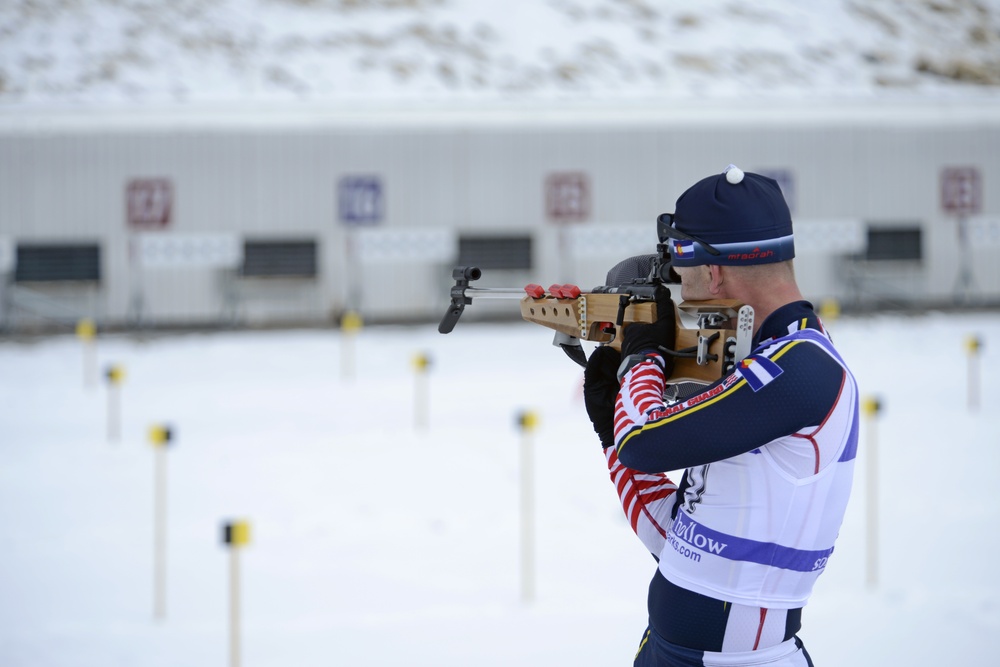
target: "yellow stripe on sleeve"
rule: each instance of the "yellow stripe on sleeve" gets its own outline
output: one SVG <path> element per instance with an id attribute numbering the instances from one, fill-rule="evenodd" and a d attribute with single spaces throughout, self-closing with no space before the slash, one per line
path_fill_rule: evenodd
<path id="1" fill-rule="evenodd" d="M 742 378 L 735 384 L 713 397 L 691 407 L 683 409 L 670 416 L 652 423 L 647 423 L 627 435 L 617 447 L 618 455 L 633 436 L 675 421 L 685 416 L 695 413 L 701 409 L 714 404 L 731 395 L 740 388 L 747 385 L 747 381 Z M 773 362 L 785 354 L 788 350 L 804 341 L 795 340 L 784 345 L 773 357 L 769 357 Z"/>

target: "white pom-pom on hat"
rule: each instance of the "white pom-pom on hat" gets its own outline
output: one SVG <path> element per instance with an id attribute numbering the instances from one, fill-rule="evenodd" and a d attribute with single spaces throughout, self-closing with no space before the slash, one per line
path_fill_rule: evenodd
<path id="1" fill-rule="evenodd" d="M 726 180 L 731 184 L 737 184 L 743 181 L 744 176 L 744 172 L 733 164 L 731 164 L 725 169 Z"/>

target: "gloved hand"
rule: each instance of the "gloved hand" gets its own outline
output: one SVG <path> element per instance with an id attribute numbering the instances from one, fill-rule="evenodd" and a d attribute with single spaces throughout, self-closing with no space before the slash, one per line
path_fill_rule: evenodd
<path id="1" fill-rule="evenodd" d="M 668 289 L 662 287 L 656 302 L 658 320 L 653 323 L 634 323 L 627 326 L 624 331 L 622 346 L 622 355 L 624 359 L 632 355 L 639 355 L 649 352 L 656 352 L 657 348 L 661 346 L 671 350 L 675 349 L 676 337 L 676 312 Z M 670 377 L 673 367 L 673 356 L 661 353 L 665 363 L 664 369 L 666 377 Z"/>
<path id="2" fill-rule="evenodd" d="M 621 354 L 612 347 L 603 345 L 596 348 L 588 360 L 584 375 L 584 402 L 590 419 L 603 447 L 614 446 L 614 417 L 615 405 L 620 387 L 616 373 L 621 361 Z"/>

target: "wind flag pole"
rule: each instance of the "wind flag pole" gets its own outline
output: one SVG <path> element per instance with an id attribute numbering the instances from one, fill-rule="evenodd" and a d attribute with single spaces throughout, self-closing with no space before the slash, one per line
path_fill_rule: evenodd
<path id="1" fill-rule="evenodd" d="M 239 552 L 243 546 L 248 545 L 250 540 L 250 524 L 246 521 L 235 521 L 224 524 L 223 533 L 223 543 L 229 546 L 230 554 L 230 667 L 240 667 L 241 660 L 240 631 L 240 573 Z"/>
<path id="2" fill-rule="evenodd" d="M 524 603 L 533 601 L 535 594 L 534 540 L 535 532 L 534 520 L 535 516 L 534 497 L 534 470 L 531 434 L 537 427 L 539 419 L 536 413 L 526 410 L 518 414 L 517 423 L 521 432 L 520 457 L 521 571 L 521 598 Z"/>
<path id="3" fill-rule="evenodd" d="M 83 350 L 83 369 L 84 383 L 85 387 L 93 387 L 96 383 L 97 372 L 96 367 L 96 347 L 95 343 L 96 335 L 96 326 L 93 320 L 85 318 L 77 322 L 76 329 L 76 333 L 77 337 L 81 342 Z"/>
<path id="4" fill-rule="evenodd" d="M 967 393 L 968 407 L 970 411 L 978 409 L 979 403 L 979 388 L 980 390 L 979 369 L 980 353 L 982 346 L 981 340 L 975 335 L 969 335 L 966 340 L 966 349 L 968 357 L 967 372 Z"/>
<path id="5" fill-rule="evenodd" d="M 344 313 L 341 322 L 341 373 L 342 379 L 353 379 L 355 374 L 355 348 L 356 336 L 363 326 L 362 316 L 357 312 L 352 310 Z"/>
<path id="6" fill-rule="evenodd" d="M 426 430 L 429 425 L 429 370 L 431 366 L 431 358 L 425 353 L 419 353 L 413 357 L 413 365 L 415 373 L 414 396 L 414 428 L 419 431 Z"/>
<path id="7" fill-rule="evenodd" d="M 154 454 L 154 618 L 161 619 L 166 616 L 166 511 L 167 481 L 166 452 L 173 439 L 173 432 L 169 426 L 157 425 L 149 429 L 149 440 L 155 449 Z"/>
<path id="8" fill-rule="evenodd" d="M 868 451 L 867 458 L 868 463 L 866 476 L 867 488 L 867 535 L 866 582 L 869 588 L 874 589 L 878 582 L 878 465 L 876 421 L 878 416 L 882 409 L 881 401 L 876 397 L 867 397 L 862 404 L 862 411 L 868 422 L 866 447 Z"/>
<path id="9" fill-rule="evenodd" d="M 114 442 L 120 440 L 121 407 L 120 402 L 120 387 L 125 377 L 124 368 L 119 365 L 115 364 L 109 366 L 106 370 L 105 377 L 108 383 L 107 398 L 107 436 L 109 441 Z"/>

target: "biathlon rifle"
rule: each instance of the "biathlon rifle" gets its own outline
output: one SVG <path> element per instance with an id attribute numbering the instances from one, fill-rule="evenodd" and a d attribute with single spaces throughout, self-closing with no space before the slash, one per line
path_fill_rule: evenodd
<path id="1" fill-rule="evenodd" d="M 522 319 L 555 330 L 554 345 L 559 346 L 578 364 L 586 367 L 586 357 L 579 341 L 584 340 L 610 345 L 620 351 L 624 329 L 631 324 L 639 322 L 651 323 L 657 320 L 657 299 L 675 274 L 669 269 L 669 253 L 661 252 L 657 255 L 644 255 L 625 260 L 609 273 L 609 284 L 620 266 L 633 263 L 625 273 L 643 275 L 617 284 L 602 285 L 586 292 L 574 285 L 555 284 L 546 289 L 534 283 L 522 288 L 473 288 L 470 283 L 481 278 L 482 271 L 476 266 L 458 266 L 451 273 L 456 284 L 450 289 L 451 303 L 438 328 L 440 333 L 447 334 L 453 330 L 464 310 L 475 298 L 519 298 Z M 674 369 L 669 382 L 711 383 L 730 373 L 737 362 L 749 355 L 753 330 L 753 308 L 735 300 L 707 300 L 676 303 L 676 350 L 665 351 L 675 357 Z M 685 326 L 685 319 L 695 326 Z"/>

